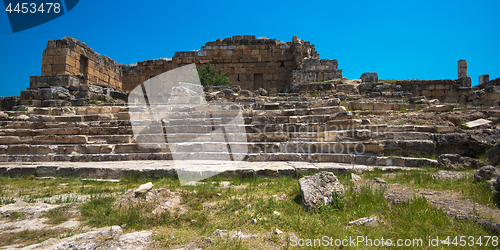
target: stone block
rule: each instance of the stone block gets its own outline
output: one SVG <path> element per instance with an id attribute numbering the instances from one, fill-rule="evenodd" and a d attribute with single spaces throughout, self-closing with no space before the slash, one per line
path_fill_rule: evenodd
<path id="1" fill-rule="evenodd" d="M 55 119 L 56 122 L 76 122 L 81 122 L 83 121 L 82 116 L 76 115 L 72 116 L 56 116 Z"/>
<path id="2" fill-rule="evenodd" d="M 82 144 L 87 142 L 86 137 L 82 135 L 58 136 L 60 135 L 43 135 L 41 136 L 34 136 L 33 138 L 33 142 L 39 144 Z"/>
<path id="3" fill-rule="evenodd" d="M 62 100 L 56 100 L 50 99 L 52 100 L 42 100 L 41 103 L 41 107 L 62 107 L 70 104 L 70 102 Z"/>
<path id="4" fill-rule="evenodd" d="M 429 112 L 450 112 L 453 108 L 453 106 L 451 105 L 433 105 L 435 106 L 431 106 L 424 109 L 424 111 Z"/>
<path id="5" fill-rule="evenodd" d="M 363 73 L 360 78 L 362 81 L 362 83 L 377 83 L 378 81 L 378 73 L 374 72 L 366 72 L 368 73 Z"/>
<path id="6" fill-rule="evenodd" d="M 378 157 L 377 160 L 376 165 L 381 166 L 405 166 L 405 162 L 403 157 Z"/>
<path id="7" fill-rule="evenodd" d="M 445 92 L 442 90 L 435 90 L 431 92 L 431 96 L 434 97 L 441 96 L 445 96 Z M 438 86 L 440 86 L 439 84 Z"/>
<path id="8" fill-rule="evenodd" d="M 35 171 L 35 175 L 38 177 L 55 177 L 56 175 L 57 170 L 58 166 L 37 166 Z"/>
<path id="9" fill-rule="evenodd" d="M 467 76 L 467 61 L 465 60 L 459 60 L 457 64 L 458 64 L 458 78 L 466 78 Z"/>
<path id="10" fill-rule="evenodd" d="M 433 95 L 432 94 L 435 90 L 434 91 L 428 90 L 422 90 L 421 93 L 422 97 L 423 96 L 429 97 Z"/>
<path id="11" fill-rule="evenodd" d="M 394 108 L 394 104 L 388 103 L 374 103 L 373 110 L 393 110 Z"/>
<path id="12" fill-rule="evenodd" d="M 481 84 L 486 83 L 490 81 L 490 75 L 486 74 L 484 75 L 480 75 L 479 78 L 479 84 Z"/>
<path id="13" fill-rule="evenodd" d="M 0 144 L 4 144 L 6 145 L 20 143 L 21 141 L 19 137 L 17 136 L 0 136 Z"/>
<path id="14" fill-rule="evenodd" d="M 474 128 L 483 127 L 487 127 L 493 123 L 492 121 L 485 119 L 479 119 L 465 123 L 466 128 Z"/>
<path id="15" fill-rule="evenodd" d="M 137 148 L 136 144 L 120 144 L 115 146 L 114 151 L 116 153 L 133 153 L 137 152 Z"/>
<path id="16" fill-rule="evenodd" d="M 14 166 L 16 167 L 11 167 L 7 169 L 7 175 L 11 177 L 17 177 L 32 176 L 36 176 L 36 167 L 34 166 L 18 166 L 20 167 Z"/>

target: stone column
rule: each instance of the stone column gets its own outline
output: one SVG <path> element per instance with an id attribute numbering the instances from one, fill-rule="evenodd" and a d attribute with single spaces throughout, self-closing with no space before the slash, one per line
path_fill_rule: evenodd
<path id="1" fill-rule="evenodd" d="M 463 59 L 458 61 L 458 79 L 462 78 L 466 78 L 467 76 L 467 61 Z"/>
<path id="2" fill-rule="evenodd" d="M 480 75 L 479 78 L 479 84 L 481 84 L 486 83 L 490 81 L 489 77 L 490 78 L 491 77 L 487 74 L 483 75 Z"/>

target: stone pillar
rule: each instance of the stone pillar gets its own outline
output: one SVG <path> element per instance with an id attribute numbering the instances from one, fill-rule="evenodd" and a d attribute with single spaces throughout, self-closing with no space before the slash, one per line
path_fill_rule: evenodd
<path id="1" fill-rule="evenodd" d="M 463 59 L 458 61 L 458 79 L 462 78 L 466 78 L 467 76 L 467 61 Z"/>
<path id="2" fill-rule="evenodd" d="M 491 77 L 487 74 L 483 75 L 480 75 L 479 78 L 479 84 L 481 84 L 486 83 L 490 81 L 489 77 L 490 78 Z"/>

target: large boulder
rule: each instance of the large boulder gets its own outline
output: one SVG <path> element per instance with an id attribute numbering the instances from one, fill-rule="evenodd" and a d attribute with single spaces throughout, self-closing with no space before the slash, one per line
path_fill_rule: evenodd
<path id="1" fill-rule="evenodd" d="M 339 182 L 337 178 L 334 174 L 330 172 L 323 171 L 311 176 L 307 176 L 299 179 L 299 183 L 300 189 L 302 196 L 302 200 L 303 206 L 305 210 L 309 210 L 318 208 L 322 205 L 326 205 L 331 204 L 334 200 L 334 196 L 344 196 L 344 189 L 343 185 Z"/>
<path id="2" fill-rule="evenodd" d="M 259 88 L 259 90 L 258 90 L 260 95 L 263 96 L 267 96 L 268 95 L 268 91 L 263 88 Z"/>
<path id="3" fill-rule="evenodd" d="M 469 157 L 463 157 L 458 154 L 442 154 L 438 159 L 438 163 L 448 170 L 465 169 L 478 169 L 487 165 L 483 162 Z"/>
<path id="4" fill-rule="evenodd" d="M 485 151 L 488 144 L 475 138 L 469 133 L 462 134 L 458 133 L 451 133 L 447 134 L 441 134 L 435 135 L 436 147 L 437 153 L 442 154 L 459 154 L 464 156 L 475 157 L 481 154 Z"/>
<path id="5" fill-rule="evenodd" d="M 482 169 L 477 170 L 475 174 L 474 175 L 475 180 L 479 182 L 489 181 L 493 180 L 494 182 L 500 175 L 500 169 L 490 165 L 486 166 L 481 168 Z"/>
<path id="6" fill-rule="evenodd" d="M 492 148 L 486 152 L 486 156 L 488 157 L 488 162 L 493 165 L 498 165 L 500 162 L 500 143 L 499 143 Z"/>

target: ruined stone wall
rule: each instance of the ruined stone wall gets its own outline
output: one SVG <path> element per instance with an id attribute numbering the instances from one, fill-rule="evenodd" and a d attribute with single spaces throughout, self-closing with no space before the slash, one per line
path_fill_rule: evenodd
<path id="1" fill-rule="evenodd" d="M 387 92 L 399 93 L 400 96 L 414 97 L 423 96 L 428 100 L 437 99 L 442 103 L 451 103 L 478 106 L 498 106 L 500 99 L 500 87 L 496 86 L 482 86 L 470 87 L 470 78 L 461 78 L 456 80 L 400 80 L 388 82 L 369 82 L 362 83 L 358 86 L 359 92 L 364 95 L 375 97 L 380 96 L 387 96 Z"/>
<path id="2" fill-rule="evenodd" d="M 227 73 L 232 83 L 244 89 L 253 90 L 261 88 L 268 89 L 284 90 L 292 81 L 292 72 L 302 80 L 306 81 L 310 80 L 319 81 L 342 78 L 342 70 L 338 70 L 338 60 L 319 59 L 320 55 L 315 51 L 315 46 L 294 36 L 291 42 L 284 42 L 274 39 L 258 38 L 254 36 L 244 35 L 208 42 L 199 51 L 176 52 L 171 59 L 164 59 L 150 60 L 139 62 L 134 65 L 125 65 L 119 64 L 106 56 L 98 54 L 84 43 L 70 37 L 49 41 L 43 53 L 42 72 L 41 76 L 76 75 L 83 76 L 82 84 L 92 83 L 109 86 L 128 93 L 141 83 L 157 75 L 182 66 L 194 63 L 202 67 L 209 62 L 217 69 Z M 31 87 L 46 85 L 42 78 L 33 77 L 30 82 Z"/>
<path id="3" fill-rule="evenodd" d="M 305 84 L 321 82 L 337 79 L 342 79 L 342 70 L 338 68 L 338 61 L 330 59 L 322 59 L 308 58 L 303 60 L 302 69 L 298 70 L 293 70 L 292 75 L 292 85 L 301 84 Z"/>
<path id="4" fill-rule="evenodd" d="M 220 39 L 216 41 L 209 42 L 198 51 L 180 52 L 176 52 L 172 58 L 167 60 L 163 59 L 151 60 L 140 62 L 133 66 L 123 66 L 123 90 L 128 93 L 136 86 L 148 79 L 169 70 L 192 63 L 202 66 L 210 62 L 218 70 L 229 73 L 228 75 L 232 83 L 241 87 L 242 89 L 253 90 L 261 88 L 270 89 L 274 88 L 283 90 L 291 83 L 292 77 L 292 70 L 302 69 L 302 60 L 305 58 L 319 58 L 319 54 L 315 50 L 314 45 L 294 37 L 292 42 L 282 42 L 275 39 L 255 38 L 255 36 L 233 36 L 232 38 Z"/>
<path id="5" fill-rule="evenodd" d="M 106 56 L 97 54 L 94 50 L 83 43 L 71 37 L 64 37 L 66 38 L 55 40 L 49 40 L 46 48 L 43 53 L 42 66 L 42 76 L 73 75 L 83 75 L 83 84 L 92 83 L 110 86 L 118 90 L 122 90 L 122 72 L 121 65 L 117 63 L 113 60 Z M 36 85 L 38 83 L 32 82 Z"/>

